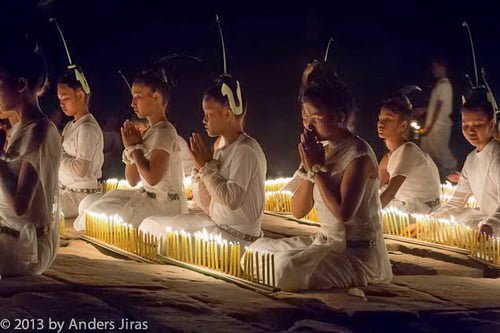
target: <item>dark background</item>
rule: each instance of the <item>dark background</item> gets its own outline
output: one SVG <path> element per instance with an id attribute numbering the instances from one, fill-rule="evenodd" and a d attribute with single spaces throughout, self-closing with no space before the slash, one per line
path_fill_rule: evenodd
<path id="1" fill-rule="evenodd" d="M 432 84 L 430 62 L 433 56 L 446 56 L 450 64 L 450 77 L 455 90 L 456 106 L 453 115 L 455 125 L 451 145 L 461 164 L 470 147 L 461 136 L 459 128 L 459 98 L 467 88 L 464 73 L 472 74 L 472 59 L 466 33 L 461 24 L 465 18 L 472 28 L 479 66 L 486 66 L 493 90 L 500 88 L 500 39 L 499 2 L 418 1 L 414 3 L 402 2 L 305 2 L 303 7 L 294 7 L 286 3 L 280 4 L 235 1 L 218 5 L 150 0 L 136 1 L 46 0 L 44 5 L 28 0 L 2 0 L 0 4 L 0 20 L 3 30 L 20 29 L 34 35 L 39 40 L 49 64 L 51 89 L 41 102 L 46 113 L 59 112 L 53 85 L 66 66 L 64 50 L 54 25 L 47 21 L 50 16 L 56 17 L 64 32 L 75 62 L 82 67 L 92 88 L 91 110 L 102 124 L 111 117 L 122 119 L 132 116 L 128 90 L 117 72 L 120 68 L 129 79 L 161 57 L 173 53 L 186 53 L 204 58 L 204 64 L 183 65 L 169 110 L 169 118 L 186 139 L 192 131 L 202 131 L 201 94 L 222 71 L 221 49 L 214 14 L 220 14 L 224 28 L 230 72 L 241 81 L 248 103 L 247 131 L 261 143 L 268 159 L 268 177 L 291 175 L 297 164 L 296 144 L 301 125 L 297 97 L 299 79 L 305 63 L 314 58 L 322 58 L 330 35 L 335 40 L 329 59 L 339 74 L 350 86 L 358 103 L 357 133 L 372 145 L 380 157 L 384 151 L 383 144 L 376 136 L 375 123 L 378 111 L 377 106 L 383 98 L 407 84 L 418 84 L 428 91 Z M 8 52 L 9 45 L 3 45 L 1 52 Z"/>

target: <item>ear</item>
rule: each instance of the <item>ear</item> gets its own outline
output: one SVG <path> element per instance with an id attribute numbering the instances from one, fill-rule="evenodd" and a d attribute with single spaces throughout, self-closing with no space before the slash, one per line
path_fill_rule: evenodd
<path id="1" fill-rule="evenodd" d="M 400 125 L 401 129 L 405 132 L 408 130 L 410 123 L 410 121 L 408 120 L 403 120 Z"/>
<path id="2" fill-rule="evenodd" d="M 83 90 L 81 89 L 77 89 L 76 91 L 76 95 L 78 99 L 78 100 L 82 100 L 85 101 L 86 96 Z"/>
<path id="3" fill-rule="evenodd" d="M 161 95 L 159 91 L 154 91 L 152 95 L 154 103 L 162 103 L 162 104 L 164 103 L 163 96 Z"/>

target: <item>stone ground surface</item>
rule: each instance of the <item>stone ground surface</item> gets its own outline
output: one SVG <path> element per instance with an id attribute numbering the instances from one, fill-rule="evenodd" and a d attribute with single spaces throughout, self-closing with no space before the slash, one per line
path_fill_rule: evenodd
<path id="1" fill-rule="evenodd" d="M 59 332 L 265 332 L 276 331 L 309 332 L 500 332 L 500 278 L 483 278 L 498 274 L 490 270 L 486 273 L 483 266 L 472 261 L 464 255 L 388 240 L 387 245 L 396 275 L 392 283 L 367 287 L 350 293 L 346 290 L 314 291 L 299 293 L 278 292 L 271 295 L 266 295 L 201 274 L 174 266 L 139 263 L 112 255 L 74 237 L 67 236 L 53 265 L 43 276 L 4 278 L 0 282 L 0 319 L 10 319 L 11 327 L 4 332 L 58 332 L 53 324 L 57 321 L 65 325 Z M 318 231 L 317 227 L 295 224 L 279 218 L 267 216 L 263 226 L 268 235 L 279 237 L 284 235 L 313 233 Z M 43 323 L 44 329 L 37 330 L 37 326 L 15 330 L 16 319 L 24 319 L 20 324 L 33 325 Z M 96 330 L 92 325 L 99 321 L 106 324 L 108 329 Z M 128 330 L 120 328 L 121 321 L 126 318 Z M 90 326 L 76 329 L 77 320 Z M 0 333 L 5 322 L 0 321 Z"/>

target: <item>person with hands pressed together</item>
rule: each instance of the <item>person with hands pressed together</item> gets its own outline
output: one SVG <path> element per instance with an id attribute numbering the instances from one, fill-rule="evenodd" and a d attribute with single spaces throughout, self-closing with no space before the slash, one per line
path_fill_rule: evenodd
<path id="1" fill-rule="evenodd" d="M 104 161 L 104 140 L 101 128 L 94 116 L 89 111 L 90 90 L 87 85 L 78 80 L 73 70 L 68 70 L 64 76 L 58 80 L 57 93 L 60 106 L 65 115 L 74 119 L 66 124 L 62 133 L 62 141 L 63 151 L 59 175 L 61 208 L 66 218 L 72 218 L 77 216 L 80 202 L 87 196 L 100 191 L 99 180 L 102 176 L 102 168 Z"/>
<path id="2" fill-rule="evenodd" d="M 310 76 L 314 75 L 314 80 L 309 79 L 301 97 L 304 129 L 298 148 L 301 164 L 287 189 L 292 191 L 292 214 L 297 218 L 303 218 L 315 207 L 321 223 L 321 233 L 309 236 L 300 236 L 282 239 L 261 238 L 249 246 L 250 250 L 262 252 L 268 251 L 274 254 L 277 286 L 283 290 L 291 291 L 313 289 L 344 288 L 355 286 L 363 286 L 369 283 L 388 282 L 393 277 L 384 242 L 380 221 L 380 204 L 378 192 L 379 187 L 377 161 L 374 153 L 370 146 L 362 139 L 353 135 L 347 127 L 347 120 L 352 109 L 353 101 L 349 91 L 335 74 L 326 70 L 323 65 L 315 67 Z"/>
<path id="3" fill-rule="evenodd" d="M 60 220 L 58 202 L 58 173 L 61 154 L 60 136 L 55 126 L 45 115 L 40 108 L 38 99 L 39 91 L 47 81 L 47 70 L 45 60 L 36 47 L 30 44 L 25 36 L 10 34 L 1 37 L 9 48 L 0 53 L 0 114 L 13 116 L 19 120 L 11 130 L 9 141 L 5 149 L 0 149 L 0 275 L 42 274 L 52 263 L 56 256 L 59 245 L 59 226 Z"/>
<path id="4" fill-rule="evenodd" d="M 85 212 L 102 213 L 109 215 L 118 215 L 127 223 L 137 227 L 144 218 L 153 215 L 179 215 L 187 212 L 187 206 L 183 186 L 183 174 L 176 129 L 167 119 L 166 112 L 172 88 L 162 65 L 160 63 L 152 69 L 141 73 L 134 81 L 132 88 L 132 101 L 131 105 L 138 118 L 147 118 L 149 127 L 142 132 L 137 128 L 132 121 L 126 120 L 121 129 L 121 134 L 124 147 L 122 158 L 125 165 L 125 176 L 131 186 L 136 186 L 141 182 L 144 188 L 131 190 L 115 190 L 105 194 L 101 197 L 87 197 L 80 205 L 80 215 L 75 222 L 75 229 L 80 230 L 85 229 Z"/>
<path id="5" fill-rule="evenodd" d="M 239 82 L 227 76 L 223 76 L 204 94 L 203 103 L 204 116 L 203 123 L 208 136 L 218 138 L 218 149 L 213 153 L 200 134 L 194 132 L 190 139 L 190 150 L 194 166 L 193 171 L 193 198 L 204 213 L 195 212 L 182 216 L 171 217 L 155 216 L 147 218 L 139 227 L 143 231 L 162 234 L 167 227 L 177 230 L 184 230 L 191 233 L 204 230 L 210 233 L 222 235 L 222 239 L 237 241 L 248 244 L 261 236 L 261 225 L 263 217 L 265 194 L 264 186 L 266 171 L 266 161 L 264 153 L 257 141 L 244 132 L 243 121 L 245 114 L 244 100 L 242 98 Z M 223 90 L 231 92 L 223 96 Z"/>

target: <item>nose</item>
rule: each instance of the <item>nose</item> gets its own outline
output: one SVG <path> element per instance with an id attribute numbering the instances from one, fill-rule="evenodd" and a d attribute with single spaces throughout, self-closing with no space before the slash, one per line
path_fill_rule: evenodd
<path id="1" fill-rule="evenodd" d="M 203 123 L 205 126 L 208 122 L 208 118 L 205 114 L 203 117 Z"/>
<path id="2" fill-rule="evenodd" d="M 136 102 L 135 98 L 132 98 L 131 103 L 131 107 L 134 108 L 136 107 Z"/>

